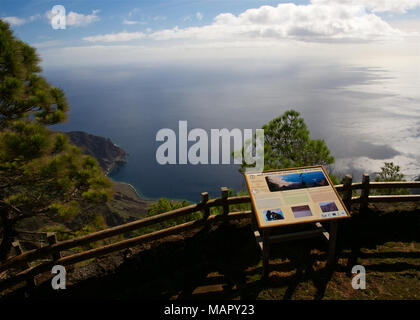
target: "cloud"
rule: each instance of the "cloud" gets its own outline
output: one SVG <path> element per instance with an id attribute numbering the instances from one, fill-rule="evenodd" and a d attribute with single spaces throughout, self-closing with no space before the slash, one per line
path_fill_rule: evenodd
<path id="1" fill-rule="evenodd" d="M 98 21 L 100 20 L 98 16 L 96 15 L 99 10 L 95 10 L 89 15 L 85 15 L 70 11 L 67 16 L 66 19 L 66 24 L 69 26 L 85 26 L 93 22 Z"/>
<path id="2" fill-rule="evenodd" d="M 121 42 L 126 41 L 137 40 L 145 38 L 146 35 L 142 32 L 127 32 L 123 31 L 125 32 L 107 34 L 101 35 L 92 36 L 83 38 L 84 41 L 93 42 Z"/>
<path id="3" fill-rule="evenodd" d="M 402 36 L 402 32 L 393 28 L 386 22 L 374 14 L 366 12 L 363 7 L 353 6 L 312 4 L 308 5 L 296 5 L 289 2 L 276 7 L 265 6 L 255 9 L 250 9 L 236 16 L 230 13 L 225 13 L 217 15 L 212 24 L 200 27 L 179 28 L 167 29 L 156 32 L 149 37 L 156 40 L 183 39 L 201 39 L 205 40 L 216 39 L 253 39 L 257 38 L 290 39 L 305 41 L 363 41 L 383 39 Z"/>
<path id="4" fill-rule="evenodd" d="M 2 17 L 1 19 L 6 22 L 10 24 L 12 26 L 18 26 L 26 23 L 27 21 L 25 19 L 12 16 L 8 17 Z"/>
<path id="5" fill-rule="evenodd" d="M 85 26 L 97 21 L 101 20 L 100 19 L 97 14 L 100 10 L 93 10 L 91 14 L 84 15 L 84 14 L 79 13 L 71 11 L 66 15 L 66 26 Z M 51 20 L 54 16 L 50 9 L 46 14 L 47 18 L 51 21 Z"/>
<path id="6" fill-rule="evenodd" d="M 277 7 L 267 6 L 247 10 L 238 15 L 234 15 L 230 13 L 222 13 L 215 17 L 212 24 L 198 27 L 163 29 L 147 35 L 148 39 L 159 41 L 179 39 L 208 41 L 209 40 L 234 41 L 264 39 L 270 39 L 281 40 L 288 39 L 309 42 L 359 42 L 400 38 L 406 34 L 402 31 L 394 28 L 380 17 L 360 6 L 352 5 L 341 5 L 334 1 L 320 0 L 313 0 L 315 4 L 301 5 L 296 5 L 292 3 L 281 3 Z M 124 37 L 128 38 L 128 33 L 124 33 Z M 140 39 L 137 35 L 132 39 Z M 120 41 L 117 36 L 115 41 Z M 110 39 L 104 35 L 104 39 Z"/>
<path id="7" fill-rule="evenodd" d="M 32 43 L 30 44 L 38 49 L 54 47 L 56 47 L 63 44 L 63 41 L 61 40 L 49 40 L 45 41 Z"/>
<path id="8" fill-rule="evenodd" d="M 138 8 L 134 8 L 128 13 L 128 17 L 131 17 L 136 14 L 140 12 L 141 10 Z"/>
<path id="9" fill-rule="evenodd" d="M 17 26 L 25 24 L 29 22 L 32 22 L 37 20 L 41 18 L 41 15 L 39 14 L 35 14 L 26 19 L 24 18 L 20 18 L 12 16 L 8 17 L 3 17 L 1 18 L 2 20 L 7 22 L 12 26 Z"/>
<path id="10" fill-rule="evenodd" d="M 41 18 L 42 16 L 40 14 L 37 14 L 30 16 L 29 19 L 30 22 L 35 21 Z"/>
<path id="11" fill-rule="evenodd" d="M 196 15 L 197 20 L 200 20 L 200 22 L 203 18 L 203 14 L 199 12 L 197 12 Z"/>
<path id="12" fill-rule="evenodd" d="M 410 10 L 414 9 L 420 6 L 420 0 L 312 0 L 311 2 L 314 4 L 321 4 L 332 5 L 337 4 L 363 7 L 374 12 L 384 12 L 405 13 Z"/>
<path id="13" fill-rule="evenodd" d="M 135 25 L 139 24 L 143 25 L 148 23 L 144 21 L 129 20 L 125 19 L 123 20 L 123 24 L 128 25 Z"/>
<path id="14" fill-rule="evenodd" d="M 420 20 L 416 19 L 406 19 L 402 20 L 394 20 L 390 21 L 390 25 L 403 31 L 408 33 L 415 34 L 420 30 Z"/>
<path id="15" fill-rule="evenodd" d="M 153 19 L 153 21 L 164 21 L 168 18 L 165 16 L 155 16 L 151 19 Z"/>
<path id="16" fill-rule="evenodd" d="M 132 41 L 125 41 L 123 35 L 115 35 L 120 43 L 109 37 L 102 39 L 89 39 L 98 41 L 89 42 L 85 45 L 50 47 L 40 48 L 40 53 L 43 58 L 43 66 L 53 67 L 70 66 L 93 66 L 124 65 L 159 66 L 166 63 L 173 65 L 192 66 L 222 66 L 230 66 L 239 70 L 246 68 L 260 68 L 265 63 L 270 66 L 283 63 L 287 64 L 291 61 L 310 61 L 314 63 L 320 63 L 327 61 L 333 61 L 344 64 L 369 65 L 383 65 L 394 68 L 400 65 L 414 66 L 418 65 L 418 42 L 408 38 L 404 38 L 396 44 L 392 41 L 368 42 L 344 42 L 339 44 L 328 42 L 280 41 L 273 39 L 230 41 L 214 41 L 200 42 L 188 41 L 174 42 L 144 41 L 152 32 L 146 31 L 138 36 L 142 40 Z M 307 75 L 316 79 L 316 75 Z"/>

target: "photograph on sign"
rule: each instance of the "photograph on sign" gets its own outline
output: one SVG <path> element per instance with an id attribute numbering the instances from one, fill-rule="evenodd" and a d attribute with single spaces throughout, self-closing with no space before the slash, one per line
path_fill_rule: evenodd
<path id="1" fill-rule="evenodd" d="M 323 166 L 313 166 L 311 167 L 286 169 L 256 173 L 245 173 L 245 177 L 251 197 L 253 208 L 257 218 L 258 223 L 260 227 L 267 227 L 300 223 L 321 221 L 327 219 L 333 219 L 350 217 L 338 194 L 334 188 Z"/>

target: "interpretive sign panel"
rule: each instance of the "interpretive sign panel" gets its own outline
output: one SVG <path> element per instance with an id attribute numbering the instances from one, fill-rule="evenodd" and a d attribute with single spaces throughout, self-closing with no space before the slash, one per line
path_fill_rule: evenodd
<path id="1" fill-rule="evenodd" d="M 256 215 L 259 227 L 262 228 L 299 223 L 323 221 L 331 219 L 336 219 L 347 218 L 350 216 L 338 193 L 335 189 L 323 166 L 312 166 L 308 167 L 276 170 L 259 173 L 245 173 L 245 177 L 251 197 L 253 208 Z"/>

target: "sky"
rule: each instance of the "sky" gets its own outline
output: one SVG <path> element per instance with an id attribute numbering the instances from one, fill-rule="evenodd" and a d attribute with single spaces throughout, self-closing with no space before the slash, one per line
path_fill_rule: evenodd
<path id="1" fill-rule="evenodd" d="M 66 92 L 71 99 L 81 92 L 71 91 L 76 79 L 85 87 L 94 82 L 98 83 L 98 97 L 89 97 L 90 101 L 101 99 L 100 81 L 111 81 L 123 87 L 130 81 L 139 81 L 147 88 L 156 76 L 156 70 L 178 70 L 169 76 L 171 88 L 166 88 L 166 81 L 156 85 L 157 93 L 151 99 L 156 102 L 161 98 L 164 91 L 176 92 L 192 101 L 188 113 L 199 109 L 211 118 L 216 109 L 207 105 L 225 99 L 218 107 L 228 113 L 248 112 L 252 117 L 239 119 L 254 130 L 291 106 L 302 112 L 314 138 L 324 138 L 336 156 L 336 165 L 345 171 L 377 172 L 384 161 L 393 161 L 401 165 L 407 174 L 418 175 L 420 171 L 420 38 L 420 0 L 308 0 L 304 1 L 238 0 L 164 0 L 142 1 L 78 0 L 61 2 L 42 0 L 0 0 L 0 18 L 9 22 L 16 36 L 37 48 L 42 60 L 42 67 L 49 77 L 54 70 L 56 84 L 64 83 Z M 51 10 L 54 5 L 63 5 L 66 11 L 66 29 L 56 29 L 51 26 L 52 15 Z M 73 99 L 71 121 L 83 122 L 82 112 L 77 116 L 83 99 Z M 135 84 L 129 84 L 134 89 L 126 94 L 129 98 L 139 90 Z M 203 85 L 201 92 L 192 90 L 195 85 Z M 173 120 L 180 120 L 181 105 Z M 224 119 L 213 119 L 212 125 L 217 125 Z M 188 83 L 188 88 L 179 88 L 178 83 Z M 240 101 L 241 105 L 235 109 L 231 102 Z M 246 108 L 251 108 L 260 107 L 261 112 Z M 141 97 L 132 98 L 134 105 Z M 230 124 L 237 125 L 233 117 Z M 175 105 L 181 101 L 168 102 Z M 133 76 L 138 71 L 143 75 Z M 91 118 L 88 123 L 93 128 Z"/>
<path id="2" fill-rule="evenodd" d="M 174 60 L 178 62 L 207 59 L 241 59 L 263 54 L 266 59 L 288 54 L 300 56 L 308 51 L 314 56 L 327 56 L 332 53 L 336 58 L 341 56 L 368 59 L 376 58 L 379 52 L 394 54 L 417 55 L 419 50 L 420 14 L 420 0 L 320 0 L 298 1 L 240 0 L 164 0 L 143 1 L 125 0 L 121 1 L 99 0 L 85 1 L 81 0 L 60 2 L 41 0 L 2 0 L 0 6 L 0 17 L 9 22 L 18 37 L 36 47 L 42 55 L 44 66 L 124 64 L 144 62 L 150 63 Z M 57 4 L 63 5 L 66 10 L 66 29 L 53 29 L 51 25 L 52 14 L 50 9 Z"/>

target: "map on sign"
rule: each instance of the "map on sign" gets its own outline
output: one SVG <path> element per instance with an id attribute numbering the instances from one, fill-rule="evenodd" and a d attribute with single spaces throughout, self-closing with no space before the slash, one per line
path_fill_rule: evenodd
<path id="1" fill-rule="evenodd" d="M 310 167 L 276 170 L 259 173 L 245 173 L 245 177 L 248 187 L 255 214 L 260 228 L 308 222 L 313 222 L 334 219 L 346 218 L 350 216 L 340 197 L 334 187 L 323 166 L 314 166 Z"/>

